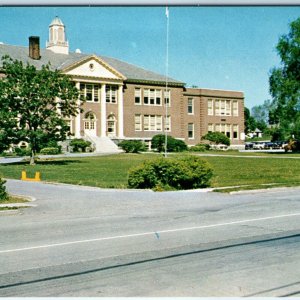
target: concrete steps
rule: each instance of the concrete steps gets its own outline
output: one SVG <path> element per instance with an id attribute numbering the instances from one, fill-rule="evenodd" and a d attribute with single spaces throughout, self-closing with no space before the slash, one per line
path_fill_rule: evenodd
<path id="1" fill-rule="evenodd" d="M 100 137 L 89 135 L 85 135 L 86 139 L 90 141 L 93 145 L 95 148 L 95 153 L 118 153 L 123 152 L 110 138 L 106 137 Z"/>

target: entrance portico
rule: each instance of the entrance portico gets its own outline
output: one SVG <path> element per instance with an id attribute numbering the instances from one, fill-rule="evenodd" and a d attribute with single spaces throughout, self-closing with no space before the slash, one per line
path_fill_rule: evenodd
<path id="1" fill-rule="evenodd" d="M 97 57 L 93 55 L 87 59 L 66 68 L 66 73 L 72 76 L 80 93 L 81 96 L 85 98 L 85 102 L 82 107 L 84 112 L 77 115 L 75 119 L 74 130 L 75 137 L 79 138 L 86 134 L 100 137 L 123 138 L 124 136 L 124 129 L 123 84 L 125 78 L 124 76 Z M 113 108 L 113 119 L 111 109 L 108 110 L 108 106 Z M 88 117 L 87 116 L 87 112 L 91 112 Z M 94 116 L 93 120 L 89 117 Z"/>

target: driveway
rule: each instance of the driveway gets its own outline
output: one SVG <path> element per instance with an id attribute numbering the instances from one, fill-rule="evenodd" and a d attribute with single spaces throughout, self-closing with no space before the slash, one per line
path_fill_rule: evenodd
<path id="1" fill-rule="evenodd" d="M 250 295 L 275 296 L 292 294 L 299 291 L 300 247 L 299 229 L 300 203 L 299 188 L 283 189 L 276 189 L 259 193 L 250 192 L 232 195 L 215 193 L 185 192 L 170 192 L 156 193 L 149 191 L 109 190 L 89 187 L 8 180 L 7 185 L 9 192 L 35 197 L 35 207 L 24 209 L 14 214 L 4 213 L 0 214 L 0 225 L 2 233 L 0 245 L 0 295 L 7 296 L 244 296 Z"/>

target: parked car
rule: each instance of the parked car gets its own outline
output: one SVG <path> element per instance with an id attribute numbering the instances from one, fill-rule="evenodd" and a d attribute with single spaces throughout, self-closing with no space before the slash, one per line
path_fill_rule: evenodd
<path id="1" fill-rule="evenodd" d="M 276 149 L 277 148 L 277 144 L 273 142 L 266 142 L 264 145 L 264 149 Z"/>
<path id="2" fill-rule="evenodd" d="M 253 149 L 253 147 L 254 143 L 250 142 L 246 142 L 245 145 L 245 150 L 249 150 Z"/>
<path id="3" fill-rule="evenodd" d="M 256 142 L 255 144 L 254 142 L 253 149 L 256 150 L 260 150 L 264 149 L 265 145 L 265 143 L 263 142 Z"/>

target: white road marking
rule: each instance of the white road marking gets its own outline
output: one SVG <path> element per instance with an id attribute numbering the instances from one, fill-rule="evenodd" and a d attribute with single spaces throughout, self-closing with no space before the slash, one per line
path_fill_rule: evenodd
<path id="1" fill-rule="evenodd" d="M 110 240 L 126 238 L 138 237 L 150 235 L 160 235 L 164 233 L 180 232 L 185 231 L 205 229 L 210 228 L 226 226 L 239 224 L 246 223 L 269 220 L 282 218 L 286 218 L 291 217 L 300 216 L 300 213 L 296 213 L 292 214 L 288 214 L 259 218 L 251 219 L 222 223 L 207 225 L 198 226 L 182 228 L 173 229 L 165 230 L 160 230 L 149 232 L 138 233 L 125 235 L 121 235 L 108 237 L 104 237 L 92 239 L 73 241 L 61 243 L 49 244 L 44 245 L 13 249 L 4 250 L 0 250 L 0 254 L 5 253 L 17 252 L 31 250 L 46 248 L 63 246 L 75 244 L 87 243 L 103 241 Z"/>

